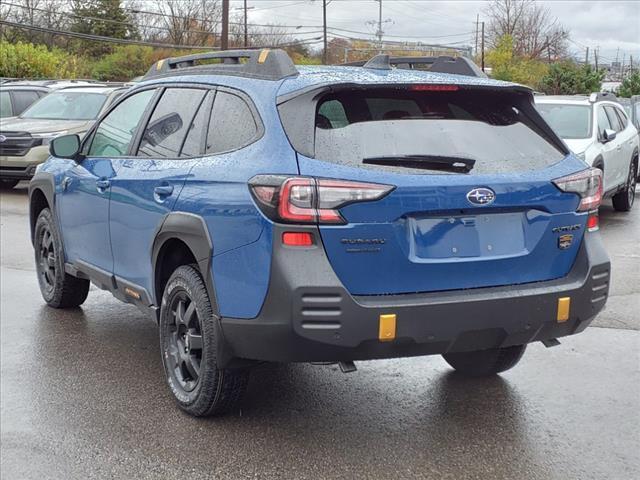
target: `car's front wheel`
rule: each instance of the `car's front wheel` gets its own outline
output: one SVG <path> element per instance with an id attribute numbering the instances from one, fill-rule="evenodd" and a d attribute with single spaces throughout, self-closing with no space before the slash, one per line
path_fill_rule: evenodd
<path id="1" fill-rule="evenodd" d="M 36 221 L 34 232 L 34 243 L 36 268 L 41 294 L 48 305 L 55 308 L 64 308 L 77 307 L 85 301 L 88 295 L 90 284 L 88 280 L 77 278 L 66 273 L 64 267 L 64 255 L 61 238 L 50 210 L 46 207 L 40 213 Z"/>
<path id="2" fill-rule="evenodd" d="M 627 181 L 623 190 L 622 190 L 612 197 L 612 203 L 615 210 L 625 212 L 631 210 L 634 203 L 637 178 L 636 173 L 637 171 L 638 159 L 634 159 L 630 165 Z"/>
<path id="3" fill-rule="evenodd" d="M 514 367 L 519 361 L 524 353 L 527 345 L 517 345 L 508 347 L 474 351 L 443 354 L 444 360 L 458 372 L 466 376 L 475 377 L 482 377 L 491 376 L 510 369 Z"/>
<path id="4" fill-rule="evenodd" d="M 238 407 L 247 385 L 249 373 L 248 369 L 219 369 L 216 361 L 218 354 L 218 342 L 220 338 L 219 323 L 203 280 L 196 266 L 192 265 L 185 265 L 177 268 L 169 279 L 163 294 L 160 317 L 160 339 L 162 358 L 168 386 L 181 409 L 194 416 L 208 416 L 226 413 Z"/>

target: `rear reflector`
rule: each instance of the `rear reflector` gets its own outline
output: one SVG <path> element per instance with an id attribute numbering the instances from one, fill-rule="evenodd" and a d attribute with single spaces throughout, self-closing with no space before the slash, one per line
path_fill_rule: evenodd
<path id="1" fill-rule="evenodd" d="M 282 236 L 282 241 L 284 245 L 291 246 L 312 246 L 314 242 L 313 241 L 313 234 L 306 232 L 284 232 Z"/>
<path id="2" fill-rule="evenodd" d="M 563 297 L 558 299 L 557 314 L 557 322 L 561 323 L 566 321 L 569 319 L 570 311 L 570 307 L 571 297 Z"/>
<path id="3" fill-rule="evenodd" d="M 599 211 L 595 210 L 590 212 L 587 221 L 587 230 L 591 232 L 599 229 L 599 217 L 598 212 Z"/>
<path id="4" fill-rule="evenodd" d="M 590 211 L 598 208 L 602 200 L 603 191 L 602 170 L 595 168 L 590 168 L 580 172 L 554 180 L 553 183 L 561 190 L 565 192 L 578 194 L 581 199 L 577 211 Z"/>

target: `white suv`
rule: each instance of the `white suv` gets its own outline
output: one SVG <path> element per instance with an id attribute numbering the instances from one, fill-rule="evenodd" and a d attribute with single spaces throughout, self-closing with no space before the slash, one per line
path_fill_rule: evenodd
<path id="1" fill-rule="evenodd" d="M 630 211 L 634 202 L 638 163 L 639 141 L 638 133 L 614 95 L 610 93 L 594 93 L 589 96 L 537 96 L 535 100 L 537 109 L 545 119 L 567 144 L 571 150 L 590 165 L 603 170 L 605 197 L 612 197 L 613 207 L 619 211 Z"/>

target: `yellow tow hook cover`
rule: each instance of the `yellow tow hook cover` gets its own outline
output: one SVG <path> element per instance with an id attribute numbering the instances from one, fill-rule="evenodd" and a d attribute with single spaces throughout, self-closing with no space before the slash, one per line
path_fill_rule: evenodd
<path id="1" fill-rule="evenodd" d="M 571 301 L 570 297 L 563 297 L 558 299 L 557 318 L 557 322 L 561 323 L 566 321 L 569 319 L 570 311 L 570 301 Z"/>
<path id="2" fill-rule="evenodd" d="M 379 316 L 379 341 L 383 342 L 388 341 L 393 341 L 396 336 L 396 314 L 384 314 Z"/>

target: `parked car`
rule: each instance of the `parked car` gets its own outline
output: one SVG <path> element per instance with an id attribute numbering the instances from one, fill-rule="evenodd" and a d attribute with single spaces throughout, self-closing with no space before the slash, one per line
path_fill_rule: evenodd
<path id="1" fill-rule="evenodd" d="M 536 97 L 536 105 L 541 114 L 573 151 L 589 165 L 601 169 L 604 174 L 604 196 L 612 198 L 614 208 L 619 211 L 630 211 L 634 203 L 635 189 L 638 173 L 638 157 L 639 147 L 638 132 L 612 93 L 595 93 L 590 96 L 546 96 Z"/>
<path id="2" fill-rule="evenodd" d="M 0 88 L 0 118 L 14 117 L 22 113 L 29 106 L 50 92 L 50 88 L 32 85 L 13 85 L 9 84 Z"/>
<path id="3" fill-rule="evenodd" d="M 88 130 L 100 113 L 106 110 L 113 101 L 126 91 L 127 87 L 121 84 L 117 86 L 96 86 L 88 85 L 60 88 L 38 100 L 18 116 L 0 120 L 0 188 L 13 188 L 21 180 L 27 180 L 32 177 L 38 165 L 45 161 L 49 154 L 49 142 L 58 135 L 72 133 L 82 134 Z"/>
<path id="4" fill-rule="evenodd" d="M 209 52 L 159 61 L 146 77 L 112 105 L 82 140 L 77 134 L 57 137 L 50 144 L 52 157 L 39 169 L 29 186 L 31 231 L 41 292 L 47 304 L 55 308 L 77 307 L 87 299 L 90 281 L 143 311 L 159 324 L 162 359 L 169 389 L 180 407 L 195 416 L 218 414 L 237 407 L 247 384 L 250 369 L 257 362 L 339 362 L 345 372 L 355 368 L 353 360 L 441 354 L 454 369 L 469 376 L 490 376 L 515 366 L 531 341 L 555 346 L 558 337 L 582 332 L 603 307 L 608 297 L 610 264 L 599 235 L 597 210 L 602 194 L 601 171 L 583 164 L 534 109 L 532 91 L 519 85 L 482 78 L 390 69 L 382 57 L 362 67 L 295 67 L 283 50 Z M 224 63 L 195 65 L 218 58 Z"/>

